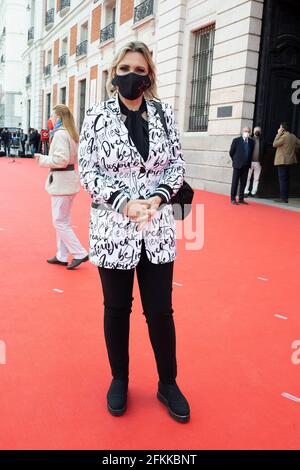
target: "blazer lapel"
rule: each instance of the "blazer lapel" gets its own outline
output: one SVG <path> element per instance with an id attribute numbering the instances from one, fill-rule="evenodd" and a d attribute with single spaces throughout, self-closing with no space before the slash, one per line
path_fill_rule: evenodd
<path id="1" fill-rule="evenodd" d="M 116 126 L 120 127 L 121 129 L 121 133 L 122 135 L 126 135 L 126 139 L 128 142 L 127 147 L 129 147 L 134 160 L 138 160 L 140 164 L 144 164 L 144 161 L 142 157 L 136 148 L 135 145 L 130 143 L 130 139 L 129 137 L 127 128 L 125 124 L 122 119 L 121 114 L 118 94 L 116 94 L 116 96 L 107 102 L 108 105 L 111 111 L 115 114 L 116 120 Z"/>
<path id="2" fill-rule="evenodd" d="M 159 116 L 154 105 L 148 100 L 146 100 L 147 112 L 148 118 L 149 140 L 149 153 L 148 158 L 145 162 L 133 143 L 131 146 L 130 140 L 128 135 L 128 131 L 121 117 L 118 93 L 115 97 L 107 101 L 107 105 L 110 110 L 115 116 L 116 122 L 116 126 L 120 126 L 122 130 L 121 134 L 126 136 L 128 140 L 128 146 L 131 150 L 134 159 L 139 161 L 140 165 L 145 166 L 151 165 L 151 158 L 155 157 L 155 147 L 160 140 L 162 135 L 164 136 L 165 132 Z"/>
<path id="3" fill-rule="evenodd" d="M 152 159 L 157 157 L 157 151 L 158 145 L 162 138 L 166 138 L 164 128 L 159 115 L 154 105 L 150 101 L 146 100 L 147 108 L 148 119 L 149 139 L 149 155 L 145 165 L 152 165 L 153 161 Z"/>

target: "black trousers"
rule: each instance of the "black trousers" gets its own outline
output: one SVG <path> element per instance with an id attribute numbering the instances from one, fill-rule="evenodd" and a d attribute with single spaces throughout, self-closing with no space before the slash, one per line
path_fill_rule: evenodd
<path id="1" fill-rule="evenodd" d="M 290 165 L 278 165 L 278 172 L 280 188 L 280 194 L 282 199 L 288 199 L 289 197 L 289 183 Z"/>
<path id="2" fill-rule="evenodd" d="M 128 351 L 129 341 L 130 317 L 133 299 L 132 294 L 135 269 L 136 271 L 143 309 L 147 324 L 151 343 L 155 356 L 159 378 L 164 383 L 174 383 L 177 375 L 175 326 L 174 325 L 172 303 L 173 262 L 156 265 L 148 260 L 143 241 L 141 258 L 136 268 L 129 270 L 98 268 L 102 285 L 104 300 L 104 331 L 109 360 L 113 378 L 127 379 L 129 374 L 129 355 Z"/>
<path id="3" fill-rule="evenodd" d="M 238 184 L 240 183 L 239 194 L 239 200 L 243 200 L 244 198 L 244 193 L 247 182 L 249 168 L 248 164 L 247 166 L 243 166 L 242 168 L 235 168 L 233 169 L 233 173 L 231 189 L 231 200 L 235 200 L 237 193 L 238 188 Z"/>

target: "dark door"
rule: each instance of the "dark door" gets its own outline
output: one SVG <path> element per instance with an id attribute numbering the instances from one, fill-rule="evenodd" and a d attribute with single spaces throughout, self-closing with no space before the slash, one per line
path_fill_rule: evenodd
<path id="1" fill-rule="evenodd" d="M 264 9 L 263 27 L 261 43 L 260 59 L 255 114 L 255 125 L 262 125 L 266 145 L 262 163 L 262 174 L 259 187 L 259 195 L 265 197 L 273 197 L 279 195 L 279 188 L 277 171 L 274 165 L 275 150 L 272 145 L 281 121 L 288 121 L 292 132 L 300 137 L 300 105 L 291 99 L 295 91 L 294 82 L 300 79 L 300 0 L 265 0 Z M 300 197 L 300 165 L 292 167 L 291 176 L 291 196 Z"/>

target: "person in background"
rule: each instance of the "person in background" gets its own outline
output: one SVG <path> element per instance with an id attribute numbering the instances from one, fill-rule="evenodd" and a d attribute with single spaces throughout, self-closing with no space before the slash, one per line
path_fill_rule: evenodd
<path id="1" fill-rule="evenodd" d="M 249 127 L 245 127 L 242 132 L 242 136 L 233 139 L 229 153 L 232 160 L 233 172 L 232 182 L 231 189 L 231 203 L 235 205 L 242 204 L 248 204 L 244 199 L 245 188 L 247 181 L 248 172 L 251 165 L 253 152 L 254 148 L 254 140 L 250 136 L 251 129 Z M 236 197 L 239 185 L 240 185 L 239 192 L 239 202 L 236 201 Z"/>
<path id="2" fill-rule="evenodd" d="M 70 270 L 75 268 L 83 262 L 88 261 L 88 255 L 76 236 L 71 226 L 71 210 L 74 199 L 80 188 L 79 176 L 75 170 L 75 165 L 77 162 L 77 156 L 79 137 L 75 125 L 73 116 L 68 107 L 64 105 L 56 105 L 53 109 L 52 119 L 55 131 L 48 155 L 36 154 L 40 166 L 51 168 L 46 183 L 46 191 L 51 195 L 52 205 L 52 216 L 53 224 L 56 230 L 57 240 L 57 252 L 55 256 L 47 260 L 47 263 L 65 266 Z M 70 253 L 73 257 L 73 261 L 68 266 L 68 256 Z"/>
<path id="3" fill-rule="evenodd" d="M 35 150 L 35 138 L 34 129 L 32 128 L 30 129 L 29 130 L 29 140 L 28 138 L 30 152 L 32 156 L 34 156 Z"/>
<path id="4" fill-rule="evenodd" d="M 22 150 L 22 154 L 25 155 L 25 147 L 27 139 L 27 135 L 25 134 L 24 133 L 23 129 L 21 129 L 20 134 L 20 141 Z"/>
<path id="5" fill-rule="evenodd" d="M 276 152 L 275 156 L 274 165 L 278 167 L 278 171 L 280 190 L 280 198 L 275 200 L 276 202 L 287 203 L 289 202 L 289 181 L 290 169 L 292 165 L 297 164 L 296 148 L 300 146 L 300 140 L 293 134 L 289 132 L 289 126 L 287 122 L 282 122 L 280 127 L 273 143 L 273 147 L 276 148 Z"/>
<path id="6" fill-rule="evenodd" d="M 39 153 L 40 151 L 40 146 L 41 136 L 38 130 L 35 130 L 34 133 L 34 145 L 35 153 Z"/>
<path id="7" fill-rule="evenodd" d="M 10 152 L 12 140 L 12 136 L 10 132 L 7 128 L 4 128 L 3 133 L 2 131 L 1 138 L 3 143 L 4 149 L 6 156 L 10 156 Z"/>
<path id="8" fill-rule="evenodd" d="M 245 190 L 245 197 L 256 197 L 262 167 L 261 166 L 261 160 L 263 153 L 264 145 L 263 143 L 261 127 L 255 127 L 253 135 L 254 143 L 254 148 L 252 158 L 251 166 L 248 172 L 248 177 L 247 184 Z M 253 183 L 252 190 L 250 193 L 250 186 L 252 174 L 253 174 Z"/>

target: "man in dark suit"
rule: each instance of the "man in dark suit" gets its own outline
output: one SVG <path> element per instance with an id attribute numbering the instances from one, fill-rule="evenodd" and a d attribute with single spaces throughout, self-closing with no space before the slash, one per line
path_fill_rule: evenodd
<path id="1" fill-rule="evenodd" d="M 5 129 L 2 132 L 1 137 L 4 147 L 4 149 L 6 156 L 10 156 L 10 152 L 12 137 L 10 132 L 7 128 L 3 128 Z"/>
<path id="2" fill-rule="evenodd" d="M 231 191 L 231 203 L 236 205 L 241 204 L 249 204 L 244 201 L 244 193 L 247 181 L 248 172 L 251 165 L 254 148 L 254 140 L 250 136 L 251 129 L 249 127 L 245 127 L 243 130 L 242 136 L 234 139 L 231 145 L 230 151 L 229 153 L 232 160 L 233 172 Z M 240 183 L 239 194 L 239 202 L 236 201 L 236 197 L 239 183 Z"/>

